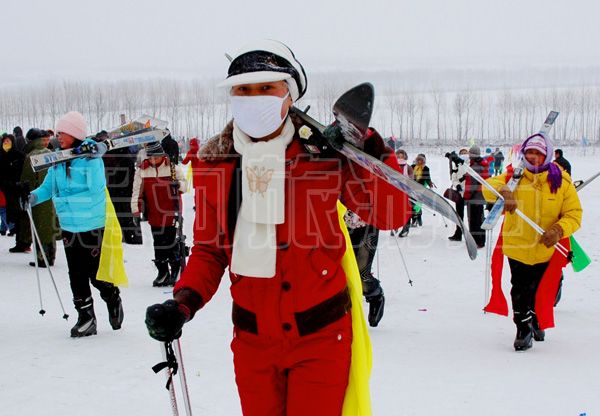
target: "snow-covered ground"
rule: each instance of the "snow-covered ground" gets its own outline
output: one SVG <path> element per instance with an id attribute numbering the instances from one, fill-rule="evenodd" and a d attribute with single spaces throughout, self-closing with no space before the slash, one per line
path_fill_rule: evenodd
<path id="1" fill-rule="evenodd" d="M 382 281 L 387 298 L 386 313 L 380 326 L 370 331 L 375 356 L 371 383 L 373 415 L 470 415 L 505 416 L 529 414 L 571 416 L 600 414 L 600 298 L 598 224 L 600 220 L 600 179 L 579 193 L 584 207 L 584 222 L 576 237 L 594 261 L 585 271 L 575 274 L 568 265 L 561 302 L 556 309 L 556 328 L 547 331 L 546 341 L 521 354 L 512 349 L 515 329 L 510 318 L 483 314 L 485 250 L 476 261 L 470 261 L 462 244 L 447 241 L 454 227 L 426 211 L 422 228 L 412 229 L 408 238 L 398 240 L 415 286 L 409 286 L 395 240 L 383 232 L 375 270 Z M 159 344 L 148 337 L 143 320 L 147 305 L 168 299 L 170 291 L 150 286 L 156 272 L 151 262 L 151 237 L 145 227 L 145 246 L 125 246 L 126 266 L 131 284 L 123 292 L 125 319 L 122 331 L 111 331 L 105 306 L 95 291 L 99 335 L 82 339 L 69 339 L 69 330 L 76 320 L 72 305 L 63 248 L 59 243 L 56 266 L 52 268 L 63 302 L 71 318 L 65 322 L 45 269 L 40 270 L 46 315 L 41 318 L 34 269 L 26 264 L 33 258 L 31 254 L 8 254 L 14 239 L 0 236 L 0 356 L 3 360 L 0 381 L 0 415 L 167 415 L 171 413 L 163 375 L 155 375 L 150 367 L 161 359 Z M 229 344 L 231 336 L 229 284 L 225 279 L 214 299 L 185 328 L 182 343 L 194 415 L 229 416 L 241 414 L 234 378 Z M 596 155 L 564 154 L 573 163 L 575 179 L 584 179 L 600 169 Z M 447 159 L 432 153 L 428 160 L 440 192 L 447 186 Z M 186 212 L 191 219 L 190 198 L 187 194 Z"/>

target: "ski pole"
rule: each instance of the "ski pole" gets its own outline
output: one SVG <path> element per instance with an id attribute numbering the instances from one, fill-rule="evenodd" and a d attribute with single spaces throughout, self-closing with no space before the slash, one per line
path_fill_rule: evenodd
<path id="1" fill-rule="evenodd" d="M 491 185 L 486 181 L 475 171 L 469 166 L 466 166 L 466 170 L 470 175 L 484 186 L 498 197 L 504 200 L 503 196 Z M 532 220 L 525 214 L 517 208 L 514 212 L 521 218 L 537 232 L 541 235 L 545 234 L 545 230 Z M 570 257 L 567 249 L 559 243 L 556 243 L 554 246 L 559 252 L 561 254 L 568 258 Z"/>
<path id="2" fill-rule="evenodd" d="M 47 267 L 48 272 L 56 294 L 63 313 L 63 319 L 68 320 L 69 315 L 66 312 L 59 292 L 54 278 L 46 255 L 40 238 L 34 223 L 33 219 L 31 205 L 26 203 L 26 210 L 29 217 L 32 232 L 35 238 L 34 244 L 37 242 L 39 245 L 42 257 Z M 37 261 L 37 255 L 36 257 L 36 263 Z"/>
<path id="3" fill-rule="evenodd" d="M 33 244 L 33 248 L 34 262 L 36 276 L 37 282 L 38 291 L 40 307 L 39 314 L 43 316 L 45 313 L 42 296 L 40 279 L 39 272 L 38 260 L 37 251 L 37 242 L 35 238 L 33 230 L 34 228 L 34 224 L 31 217 L 28 215 L 30 223 L 30 231 Z"/>
<path id="4" fill-rule="evenodd" d="M 486 257 L 484 279 L 484 307 L 488 302 L 488 298 L 490 290 L 491 272 L 491 258 L 493 249 L 492 248 L 492 244 L 493 230 L 486 230 Z"/>
<path id="5" fill-rule="evenodd" d="M 175 340 L 175 346 L 174 350 L 177 360 L 179 364 L 179 375 L 182 393 L 186 414 L 188 416 L 192 416 L 192 413 L 190 400 L 185 371 L 183 359 L 181 350 L 181 346 L 180 339 Z"/>
<path id="6" fill-rule="evenodd" d="M 399 237 L 395 234 L 394 233 L 394 238 L 397 248 L 398 248 L 402 263 L 406 273 L 408 280 L 409 285 L 413 287 L 413 282 L 410 276 L 410 275 L 406 262 L 399 244 L 398 239 Z"/>
<path id="7" fill-rule="evenodd" d="M 178 363 L 172 347 L 172 342 L 163 342 L 161 345 L 161 351 L 164 361 L 157 364 L 152 367 L 152 370 L 156 373 L 160 372 L 162 369 L 166 369 L 166 373 L 167 382 L 166 387 L 169 392 L 171 408 L 173 416 L 178 416 L 179 414 L 176 395 L 173 380 L 173 375 L 177 373 L 178 369 Z"/>

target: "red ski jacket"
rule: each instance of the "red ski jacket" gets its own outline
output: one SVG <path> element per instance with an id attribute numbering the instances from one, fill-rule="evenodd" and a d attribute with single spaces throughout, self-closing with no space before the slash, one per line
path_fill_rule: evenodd
<path id="1" fill-rule="evenodd" d="M 346 246 L 339 224 L 336 204 L 338 199 L 367 222 L 381 229 L 399 228 L 407 221 L 411 211 L 406 195 L 366 170 L 351 163 L 337 153 L 329 157 L 315 157 L 306 151 L 298 134 L 298 120 L 294 120 L 296 125 L 296 135 L 286 151 L 285 222 L 276 226 L 278 248 L 276 262 L 276 275 L 272 278 L 255 278 L 229 273 L 233 302 L 233 322 L 237 329 L 277 339 L 311 334 L 340 319 L 349 311 L 350 305 L 346 284 L 346 277 L 340 262 Z M 175 299 L 183 298 L 184 289 L 190 289 L 201 297 L 199 308 L 209 301 L 217 290 L 225 270 L 231 262 L 233 234 L 240 202 L 240 156 L 233 149 L 230 124 L 222 133 L 208 142 L 201 151 L 201 162 L 193 174 L 198 177 L 196 192 L 196 217 L 194 227 L 194 243 L 187 267 L 174 289 Z M 391 148 L 384 163 L 397 170 L 398 163 Z"/>
<path id="2" fill-rule="evenodd" d="M 136 216 L 143 210 L 145 210 L 150 225 L 156 227 L 173 226 L 176 212 L 177 197 L 180 208 L 181 206 L 181 199 L 179 194 L 186 191 L 187 186 L 182 169 L 177 165 L 175 165 L 175 173 L 178 185 L 178 189 L 177 196 L 174 195 L 171 167 L 168 157 L 165 157 L 161 164 L 157 166 L 152 166 L 148 160 L 144 160 L 141 165 L 136 170 L 132 191 L 131 207 L 132 213 Z"/>

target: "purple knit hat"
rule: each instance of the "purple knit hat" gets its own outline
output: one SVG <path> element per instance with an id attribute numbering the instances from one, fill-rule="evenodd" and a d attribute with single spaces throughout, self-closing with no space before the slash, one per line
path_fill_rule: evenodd
<path id="1" fill-rule="evenodd" d="M 548 171 L 548 180 L 552 193 L 556 193 L 562 184 L 562 173 L 560 169 L 556 164 L 551 161 L 554 153 L 552 144 L 545 134 L 541 133 L 536 133 L 526 139 L 521 147 L 521 152 L 523 156 L 523 162 L 527 170 L 535 174 Z M 525 156 L 525 152 L 529 149 L 535 149 L 545 153 L 545 159 L 542 165 L 539 166 L 535 166 L 528 162 Z"/>

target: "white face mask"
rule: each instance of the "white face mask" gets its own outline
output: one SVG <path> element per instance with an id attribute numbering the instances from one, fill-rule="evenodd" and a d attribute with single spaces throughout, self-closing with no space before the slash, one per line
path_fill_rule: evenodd
<path id="1" fill-rule="evenodd" d="M 276 131 L 282 124 L 288 113 L 282 119 L 281 112 L 283 104 L 289 95 L 289 93 L 282 97 L 268 95 L 248 96 L 231 96 L 230 98 L 232 115 L 236 124 L 244 133 L 253 138 L 261 138 L 269 135 Z"/>
<path id="2" fill-rule="evenodd" d="M 469 154 L 461 154 L 460 157 L 462 159 L 465 161 L 468 161 L 470 159 Z"/>

